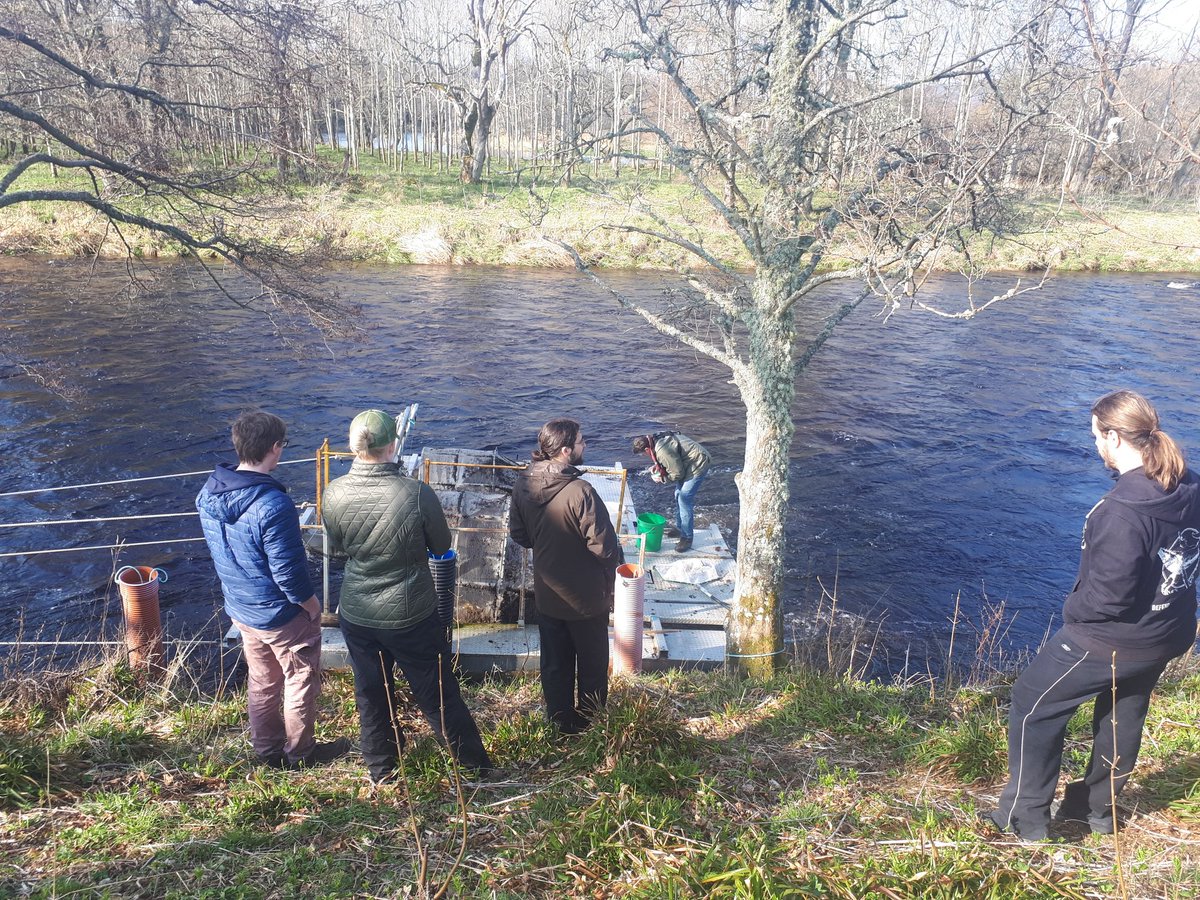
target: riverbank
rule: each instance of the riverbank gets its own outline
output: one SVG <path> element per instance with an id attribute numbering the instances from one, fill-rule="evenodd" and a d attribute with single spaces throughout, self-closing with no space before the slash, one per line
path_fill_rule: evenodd
<path id="1" fill-rule="evenodd" d="M 373 790 L 353 754 L 323 768 L 291 774 L 250 765 L 244 725 L 244 695 L 232 690 L 202 690 L 186 664 L 173 670 L 167 687 L 147 687 L 112 660 L 65 675 L 5 678 L 0 699 L 0 895 L 37 897 L 430 897 L 441 886 L 457 897 L 940 897 L 1190 897 L 1200 878 L 1200 665 L 1177 665 L 1156 695 L 1135 780 L 1122 796 L 1123 826 L 1116 838 L 1065 832 L 1059 844 L 1026 844 L 980 825 L 974 814 L 994 801 L 1004 770 L 1005 685 L 884 685 L 826 673 L 801 662 L 767 683 L 741 682 L 721 674 L 670 674 L 615 682 L 607 717 L 577 739 L 555 736 L 541 721 L 536 680 L 489 681 L 467 687 L 467 697 L 505 781 L 461 787 L 424 724 L 405 714 L 415 738 L 406 756 L 407 783 Z M 350 676 L 333 674 L 321 699 L 320 739 L 357 733 Z M 1085 765 L 1089 717 L 1072 721 L 1066 768 L 1077 773 Z"/>
<path id="2" fill-rule="evenodd" d="M 474 186 L 460 184 L 453 175 L 415 169 L 399 172 L 376 168 L 320 186 L 254 198 L 259 215 L 240 224 L 256 236 L 294 249 L 315 248 L 331 260 L 394 263 L 571 267 L 571 258 L 555 241 L 565 241 L 578 248 L 585 259 L 601 268 L 666 270 L 697 265 L 695 258 L 676 246 L 655 241 L 639 233 L 604 227 L 612 223 L 643 228 L 656 228 L 652 219 L 635 211 L 637 202 L 649 207 L 687 238 L 729 264 L 743 268 L 750 263 L 743 249 L 709 206 L 679 181 L 664 180 L 650 174 L 602 185 L 546 188 L 532 193 L 526 185 L 497 180 Z M 1166 204 L 1137 201 L 1094 201 L 1085 209 L 1055 199 L 1021 203 L 1011 240 L 1002 243 L 979 237 L 971 247 L 972 258 L 996 271 L 1035 271 L 1050 267 L 1065 271 L 1122 272 L 1200 272 L 1200 218 L 1194 204 Z M 177 256 L 180 248 L 163 236 L 129 227 L 116 231 L 100 214 L 79 205 L 37 203 L 12 206 L 0 212 L 0 254 L 45 254 L 57 256 Z M 853 246 L 834 247 L 827 257 L 831 266 L 847 264 L 855 258 Z M 955 271 L 965 263 L 961 255 L 947 253 L 936 262 L 939 268 Z M 39 186 L 71 188 L 71 174 Z"/>

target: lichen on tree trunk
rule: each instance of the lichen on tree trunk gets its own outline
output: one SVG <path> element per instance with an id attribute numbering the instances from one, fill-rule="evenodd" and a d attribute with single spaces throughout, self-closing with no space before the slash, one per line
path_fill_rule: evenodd
<path id="1" fill-rule="evenodd" d="M 755 308 L 744 316 L 749 335 L 747 360 L 734 371 L 734 379 L 746 407 L 746 445 L 743 469 L 736 478 L 740 501 L 736 591 L 727 631 L 727 661 L 730 669 L 752 675 L 769 675 L 783 659 L 782 630 L 782 607 L 786 517 L 789 496 L 788 465 L 794 427 L 791 410 L 794 393 L 795 365 L 792 314 L 779 295 L 787 282 L 762 269 L 755 281 Z"/>

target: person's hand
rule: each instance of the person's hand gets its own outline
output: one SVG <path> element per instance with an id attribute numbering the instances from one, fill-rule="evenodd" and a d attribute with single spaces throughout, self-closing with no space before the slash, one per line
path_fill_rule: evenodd
<path id="1" fill-rule="evenodd" d="M 321 611 L 320 604 L 315 594 L 299 605 L 308 614 L 310 621 L 318 621 L 321 616 Z"/>
<path id="2" fill-rule="evenodd" d="M 658 484 L 661 484 L 665 483 L 665 478 L 658 469 L 652 469 L 650 473 L 652 481 Z"/>

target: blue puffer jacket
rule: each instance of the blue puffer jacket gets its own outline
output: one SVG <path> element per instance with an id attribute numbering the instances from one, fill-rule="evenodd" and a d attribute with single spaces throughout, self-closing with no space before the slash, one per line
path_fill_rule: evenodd
<path id="1" fill-rule="evenodd" d="M 261 629 L 279 628 L 301 611 L 299 605 L 314 594 L 302 541 L 297 510 L 283 485 L 269 475 L 238 469 L 229 464 L 219 464 L 195 500 L 203 530 L 222 586 L 227 614 L 237 622 Z"/>

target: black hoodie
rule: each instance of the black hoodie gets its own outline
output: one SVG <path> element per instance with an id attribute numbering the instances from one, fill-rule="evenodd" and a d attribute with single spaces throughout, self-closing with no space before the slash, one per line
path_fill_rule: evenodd
<path id="1" fill-rule="evenodd" d="M 1140 467 L 1121 474 L 1115 487 L 1095 505 L 1085 521 L 1078 579 L 1064 606 L 1065 631 L 1085 649 L 1108 653 L 1116 650 L 1118 657 L 1130 660 L 1169 659 L 1189 649 L 1196 637 L 1196 582 L 1200 567 L 1200 480 L 1189 470 L 1172 491 L 1166 491 Z"/>

